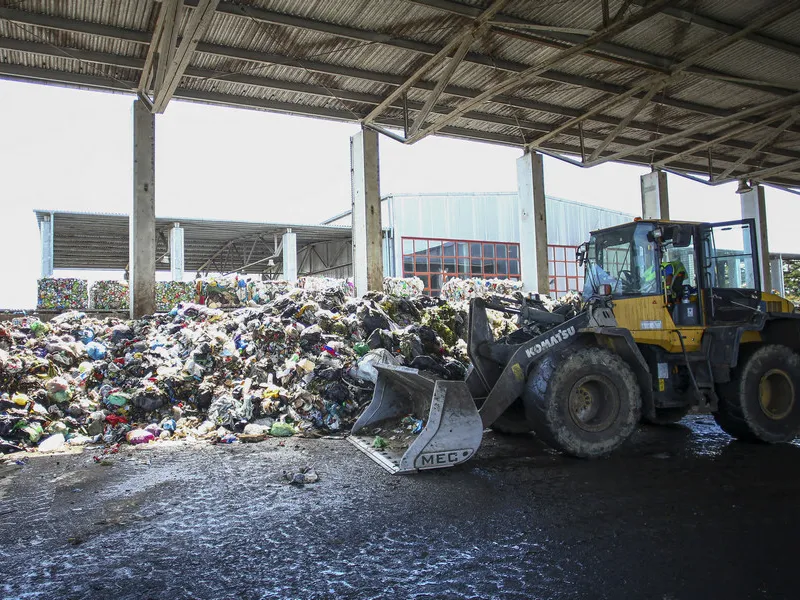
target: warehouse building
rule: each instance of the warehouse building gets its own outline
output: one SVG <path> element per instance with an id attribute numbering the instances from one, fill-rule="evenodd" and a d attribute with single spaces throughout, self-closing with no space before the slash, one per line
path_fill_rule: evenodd
<path id="1" fill-rule="evenodd" d="M 437 296 L 446 280 L 456 277 L 520 279 L 522 261 L 526 259 L 520 249 L 519 196 L 514 192 L 501 193 L 402 194 L 388 195 L 382 199 L 382 222 L 387 225 L 384 243 L 384 274 L 398 277 L 419 277 L 424 283 L 426 292 Z M 559 198 L 546 197 L 548 257 L 550 293 L 559 296 L 570 290 L 582 289 L 583 273 L 575 261 L 575 247 L 588 239 L 589 231 L 633 220 L 632 215 Z M 351 212 L 347 211 L 323 222 L 328 225 L 350 225 Z"/>

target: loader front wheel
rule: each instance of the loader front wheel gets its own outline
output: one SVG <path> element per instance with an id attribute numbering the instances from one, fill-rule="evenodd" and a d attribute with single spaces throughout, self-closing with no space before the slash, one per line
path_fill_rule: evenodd
<path id="1" fill-rule="evenodd" d="M 634 431 L 641 417 L 641 395 L 634 373 L 624 360 L 609 350 L 593 347 L 580 347 L 562 355 L 549 354 L 535 366 L 527 380 L 524 401 L 527 415 L 538 437 L 556 449 L 572 456 L 588 458 L 606 455 L 621 445 Z"/>
<path id="2" fill-rule="evenodd" d="M 717 424 L 727 433 L 743 441 L 775 443 L 792 441 L 800 432 L 800 356 L 787 347 L 779 345 L 766 345 L 753 352 L 736 370 L 731 381 L 719 387 L 719 409 L 714 415 Z"/>
<path id="3" fill-rule="evenodd" d="M 490 427 L 492 430 L 502 434 L 511 435 L 517 435 L 526 434 L 533 431 L 533 425 L 527 420 L 524 405 L 521 399 L 517 399 Z"/>

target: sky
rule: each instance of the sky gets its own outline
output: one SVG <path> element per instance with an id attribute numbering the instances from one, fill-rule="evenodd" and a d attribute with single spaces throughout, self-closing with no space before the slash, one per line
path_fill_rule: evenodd
<path id="1" fill-rule="evenodd" d="M 349 137 L 360 130 L 357 124 L 175 101 L 156 120 L 156 211 L 159 216 L 313 224 L 350 208 Z M 132 200 L 132 96 L 0 80 L 0 211 L 5 251 L 0 259 L 0 308 L 30 308 L 36 304 L 36 281 L 40 273 L 40 245 L 33 209 L 129 213 Z M 407 146 L 380 136 L 381 194 L 516 191 L 516 161 L 522 150 L 497 145 L 435 137 Z M 545 156 L 545 184 L 546 194 L 640 215 L 640 177 L 648 168 L 611 163 L 586 170 Z M 740 203 L 733 184 L 711 187 L 669 174 L 670 211 L 673 219 L 719 221 L 740 218 Z M 800 253 L 796 224 L 800 215 L 800 197 L 787 192 L 766 188 L 770 252 Z"/>

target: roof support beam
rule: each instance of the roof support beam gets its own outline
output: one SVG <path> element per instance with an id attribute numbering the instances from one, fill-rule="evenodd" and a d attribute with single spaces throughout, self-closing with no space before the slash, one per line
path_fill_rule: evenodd
<path id="1" fill-rule="evenodd" d="M 590 30 L 557 27 L 535 23 L 508 15 L 498 14 L 492 21 L 493 33 L 516 39 L 523 39 L 533 42 L 554 47 L 563 47 L 563 43 L 576 44 L 583 42 L 594 31 Z M 602 42 L 586 52 L 588 55 L 612 62 L 647 68 L 657 72 L 667 74 L 671 62 L 669 58 L 641 50 L 609 42 Z M 794 86 L 782 82 L 756 81 L 747 80 L 714 70 L 697 66 L 688 68 L 687 72 L 700 77 L 727 81 L 749 88 L 782 94 L 794 92 Z M 459 16 L 472 17 L 480 9 L 449 0 L 405 0 L 409 2 Z M 730 33 L 737 31 L 739 27 L 732 27 Z M 637 5 L 644 6 L 647 2 L 639 1 Z M 521 34 L 518 30 L 535 33 Z M 667 12 L 671 7 L 667 7 L 660 12 Z"/>
<path id="2" fill-rule="evenodd" d="M 455 50 L 455 54 L 440 81 L 444 81 L 440 87 L 438 83 L 434 89 L 435 101 L 441 93 L 443 87 L 447 84 L 452 73 L 467 53 L 473 41 L 487 30 L 486 23 L 500 10 L 507 4 L 508 0 L 495 0 L 490 7 L 481 13 L 473 24 L 466 27 L 446 45 L 421 66 L 399 86 L 392 91 L 386 99 L 371 111 L 364 121 L 366 123 L 374 122 L 375 118 L 425 75 L 441 62 Z"/>
<path id="3" fill-rule="evenodd" d="M 535 148 L 567 128 L 575 126 L 579 122 L 587 119 L 631 96 L 654 86 L 663 86 L 675 79 L 689 67 L 694 64 L 710 57 L 743 38 L 750 33 L 779 19 L 796 10 L 800 6 L 800 2 L 794 0 L 779 5 L 771 10 L 763 13 L 746 27 L 732 34 L 703 45 L 698 48 L 687 57 L 670 68 L 670 75 L 666 78 L 660 75 L 646 77 L 623 94 L 609 99 L 593 108 L 579 117 L 568 121 L 550 132 L 531 143 L 530 147 Z M 592 163 L 596 161 L 596 157 L 588 162 Z"/>
<path id="4" fill-rule="evenodd" d="M 798 120 L 798 113 L 795 109 L 789 116 L 789 117 L 768 135 L 762 138 L 758 143 L 754 145 L 752 149 L 744 153 L 735 163 L 724 170 L 723 172 L 716 176 L 716 179 L 722 181 L 737 169 L 743 165 L 746 161 L 751 159 L 766 146 L 772 143 L 789 127 Z"/>
<path id="5" fill-rule="evenodd" d="M 202 69 L 186 68 L 186 76 L 226 81 L 331 97 L 333 91 L 339 99 L 374 104 L 382 100 L 377 96 L 333 88 L 253 76 L 245 74 L 233 74 Z M 198 44 L 198 51 L 228 58 L 267 64 L 280 64 L 300 69 L 296 62 L 282 56 L 208 44 Z M 92 82 L 84 84 L 94 88 L 128 89 L 90 76 L 63 73 L 13 65 L 0 65 L 1 69 L 9 76 L 23 76 L 27 73 L 33 73 L 32 78 L 43 79 L 45 73 L 50 73 L 53 80 L 76 84 L 78 80 Z M 403 82 L 399 76 L 320 63 L 304 61 L 303 68 L 316 72 L 360 79 L 394 85 Z M 576 109 L 539 102 L 533 100 L 501 95 L 491 101 L 506 106 L 574 118 L 581 117 L 581 112 Z M 142 59 L 69 48 L 67 53 L 76 60 L 136 69 L 142 69 Z M 0 47 L 27 53 L 63 58 L 65 51 L 53 45 L 4 38 L 0 38 Z M 486 113 L 470 112 L 463 116 L 474 120 L 513 125 L 545 132 L 550 130 L 551 126 L 544 127 L 528 126 L 526 121 L 503 117 L 489 117 Z M 667 135 L 677 133 L 680 129 L 633 120 L 627 125 L 632 129 Z M 473 98 L 479 94 L 478 90 L 449 85 L 444 88 L 444 93 L 465 98 Z M 800 158 L 800 152 L 768 146 L 762 152 L 788 158 Z M 621 122 L 618 118 L 597 113 L 591 120 L 613 126 Z M 750 150 L 751 144 L 738 140 L 727 140 L 724 145 L 743 150 Z M 430 91 L 434 86 L 428 82 L 420 81 L 413 87 Z M 710 141 L 709 136 L 697 134 L 687 138 L 700 142 Z M 564 134 L 579 137 L 579 131 L 565 130 Z M 714 116 L 725 116 L 733 113 L 716 111 Z M 417 110 L 418 103 L 409 103 L 409 108 Z M 600 139 L 593 137 L 587 132 L 586 139 Z"/>
<path id="6" fill-rule="evenodd" d="M 760 180 L 763 178 L 767 178 L 790 170 L 794 170 L 800 167 L 800 160 L 796 161 L 792 161 L 779 165 L 748 173 L 744 177 L 755 180 Z"/>
<path id="7" fill-rule="evenodd" d="M 435 45 L 376 32 L 341 26 L 247 6 L 241 6 L 228 3 L 221 3 L 218 10 L 223 13 L 245 17 L 261 22 L 320 32 L 349 39 L 379 44 L 434 56 L 441 48 Z M 613 93 L 625 92 L 624 87 L 592 79 L 558 71 L 549 70 L 541 75 L 542 79 Z M 470 52 L 465 57 L 465 61 L 512 73 L 524 72 L 529 66 L 524 64 Z M 720 109 L 668 97 L 660 96 L 657 101 L 664 105 L 705 114 L 720 115 Z M 295 59 L 292 64 L 306 64 L 305 60 Z M 789 95 L 793 90 L 777 90 Z M 574 43 L 583 43 L 589 38 L 583 38 L 582 42 Z"/>
<path id="8" fill-rule="evenodd" d="M 800 91 L 792 96 L 776 100 L 741 111 L 731 116 L 698 124 L 679 133 L 667 136 L 642 144 L 635 148 L 615 153 L 592 162 L 587 163 L 587 167 L 609 161 L 618 160 L 636 152 L 643 152 L 667 142 L 677 140 L 694 133 L 703 132 L 710 129 L 716 129 L 732 121 L 740 120 L 742 118 L 762 114 L 768 111 L 775 110 L 797 103 L 800 99 Z"/>
<path id="9" fill-rule="evenodd" d="M 178 34 L 178 30 L 183 4 L 182 0 L 163 0 L 160 6 L 158 15 L 140 79 L 138 90 L 139 94 L 147 94 L 154 89 L 160 89 L 164 76 L 165 67 L 173 61 Z"/>
<path id="10" fill-rule="evenodd" d="M 220 3 L 217 12 L 239 16 L 265 22 L 324 32 L 353 39 L 377 43 L 431 55 L 435 54 L 440 48 L 427 43 L 400 39 L 388 35 L 342 27 L 303 19 L 269 11 L 225 3 Z M 402 84 L 402 77 L 314 61 L 205 43 L 199 43 L 196 51 L 224 57 L 270 64 L 278 64 L 305 70 L 346 77 L 354 77 L 396 85 Z M 45 16 L 14 9 L 0 8 L 0 17 L 15 22 L 60 30 L 93 34 L 138 43 L 149 43 L 151 37 L 148 33 L 114 27 L 99 25 L 58 17 Z M 542 79 L 609 93 L 624 93 L 627 89 L 621 86 L 585 77 L 551 70 L 540 75 Z M 663 105 L 713 116 L 727 116 L 726 110 L 660 95 L 655 101 Z M 526 65 L 469 52 L 465 57 L 465 61 L 511 72 L 523 71 Z M 552 113 L 556 107 L 541 109 L 531 106 L 543 103 L 498 96 L 493 101 L 521 107 L 531 107 L 535 110 L 547 110 Z M 448 86 L 444 93 L 474 98 L 475 93 Z M 420 80 L 414 87 L 431 90 L 435 85 Z M 196 5 L 196 0 L 185 5 Z"/>
<path id="11" fill-rule="evenodd" d="M 159 74 L 157 81 L 160 85 L 155 91 L 153 112 L 162 113 L 165 109 L 180 81 L 198 44 L 210 25 L 220 0 L 200 0 L 197 7 L 192 13 L 183 33 L 183 37 L 171 60 L 165 64 L 166 71 L 163 75 L 163 80 Z M 173 40 L 169 40 L 170 45 Z"/>
<path id="12" fill-rule="evenodd" d="M 462 104 L 447 116 L 439 119 L 431 125 L 421 130 L 409 140 L 413 142 L 437 131 L 477 105 L 503 93 L 508 92 L 545 72 L 554 66 L 559 64 L 572 57 L 580 54 L 603 40 L 609 39 L 649 18 L 671 0 L 654 0 L 645 7 L 633 15 L 614 22 L 607 27 L 602 29 L 582 43 L 561 51 L 554 56 L 509 77 L 499 84 L 492 86 L 474 98 Z"/>
<path id="13" fill-rule="evenodd" d="M 774 113 L 757 123 L 741 125 L 730 129 L 720 136 L 716 136 L 711 140 L 707 142 L 693 146 L 679 152 L 670 153 L 670 156 L 653 163 L 653 168 L 660 168 L 680 158 L 700 152 L 704 150 L 710 149 L 726 140 L 751 130 L 766 126 L 782 118 L 788 113 L 792 114 L 789 120 L 789 124 L 795 120 L 796 109 L 794 107 Z M 779 135 L 788 125 L 777 130 Z"/>
<path id="14" fill-rule="evenodd" d="M 415 134 L 424 124 L 434 106 L 440 97 L 445 87 L 450 81 L 451 77 L 469 49 L 475 38 L 473 35 L 468 35 L 461 43 L 450 60 L 442 73 L 441 73 L 434 89 L 429 95 L 410 127 L 409 132 L 406 136 Z"/>
<path id="15" fill-rule="evenodd" d="M 738 26 L 724 22 L 718 19 L 704 15 L 694 10 L 688 10 L 683 8 L 669 6 L 664 8 L 661 12 L 666 15 L 675 19 L 686 23 L 693 24 L 720 32 L 729 34 L 738 30 Z M 760 33 L 750 33 L 745 37 L 750 41 L 789 53 L 800 56 L 800 46 L 791 43 L 776 39 Z M 647 1 L 645 0 L 632 0 L 635 4 L 642 5 Z"/>
<path id="16" fill-rule="evenodd" d="M 617 137 L 628 125 L 644 108 L 650 101 L 655 94 L 662 89 L 662 85 L 659 83 L 653 86 L 639 101 L 633 110 L 632 110 L 621 120 L 607 137 L 598 145 L 590 156 L 589 161 L 593 161 L 597 159 L 605 148 L 617 138 Z"/>

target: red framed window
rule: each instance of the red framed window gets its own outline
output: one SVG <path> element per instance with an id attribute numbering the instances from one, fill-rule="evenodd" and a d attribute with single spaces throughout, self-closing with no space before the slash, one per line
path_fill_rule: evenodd
<path id="1" fill-rule="evenodd" d="M 403 237 L 401 241 L 403 258 L 403 277 L 418 277 L 423 281 L 425 293 L 436 296 L 440 294 L 443 284 L 449 279 L 457 277 L 464 278 L 474 277 L 479 278 L 520 279 L 521 270 L 519 244 L 512 243 L 468 240 Z"/>
<path id="2" fill-rule="evenodd" d="M 582 291 L 584 275 L 582 266 L 579 268 L 576 262 L 576 248 L 571 246 L 555 245 L 548 245 L 548 261 L 550 294 L 555 297 L 560 297 L 571 291 Z"/>

